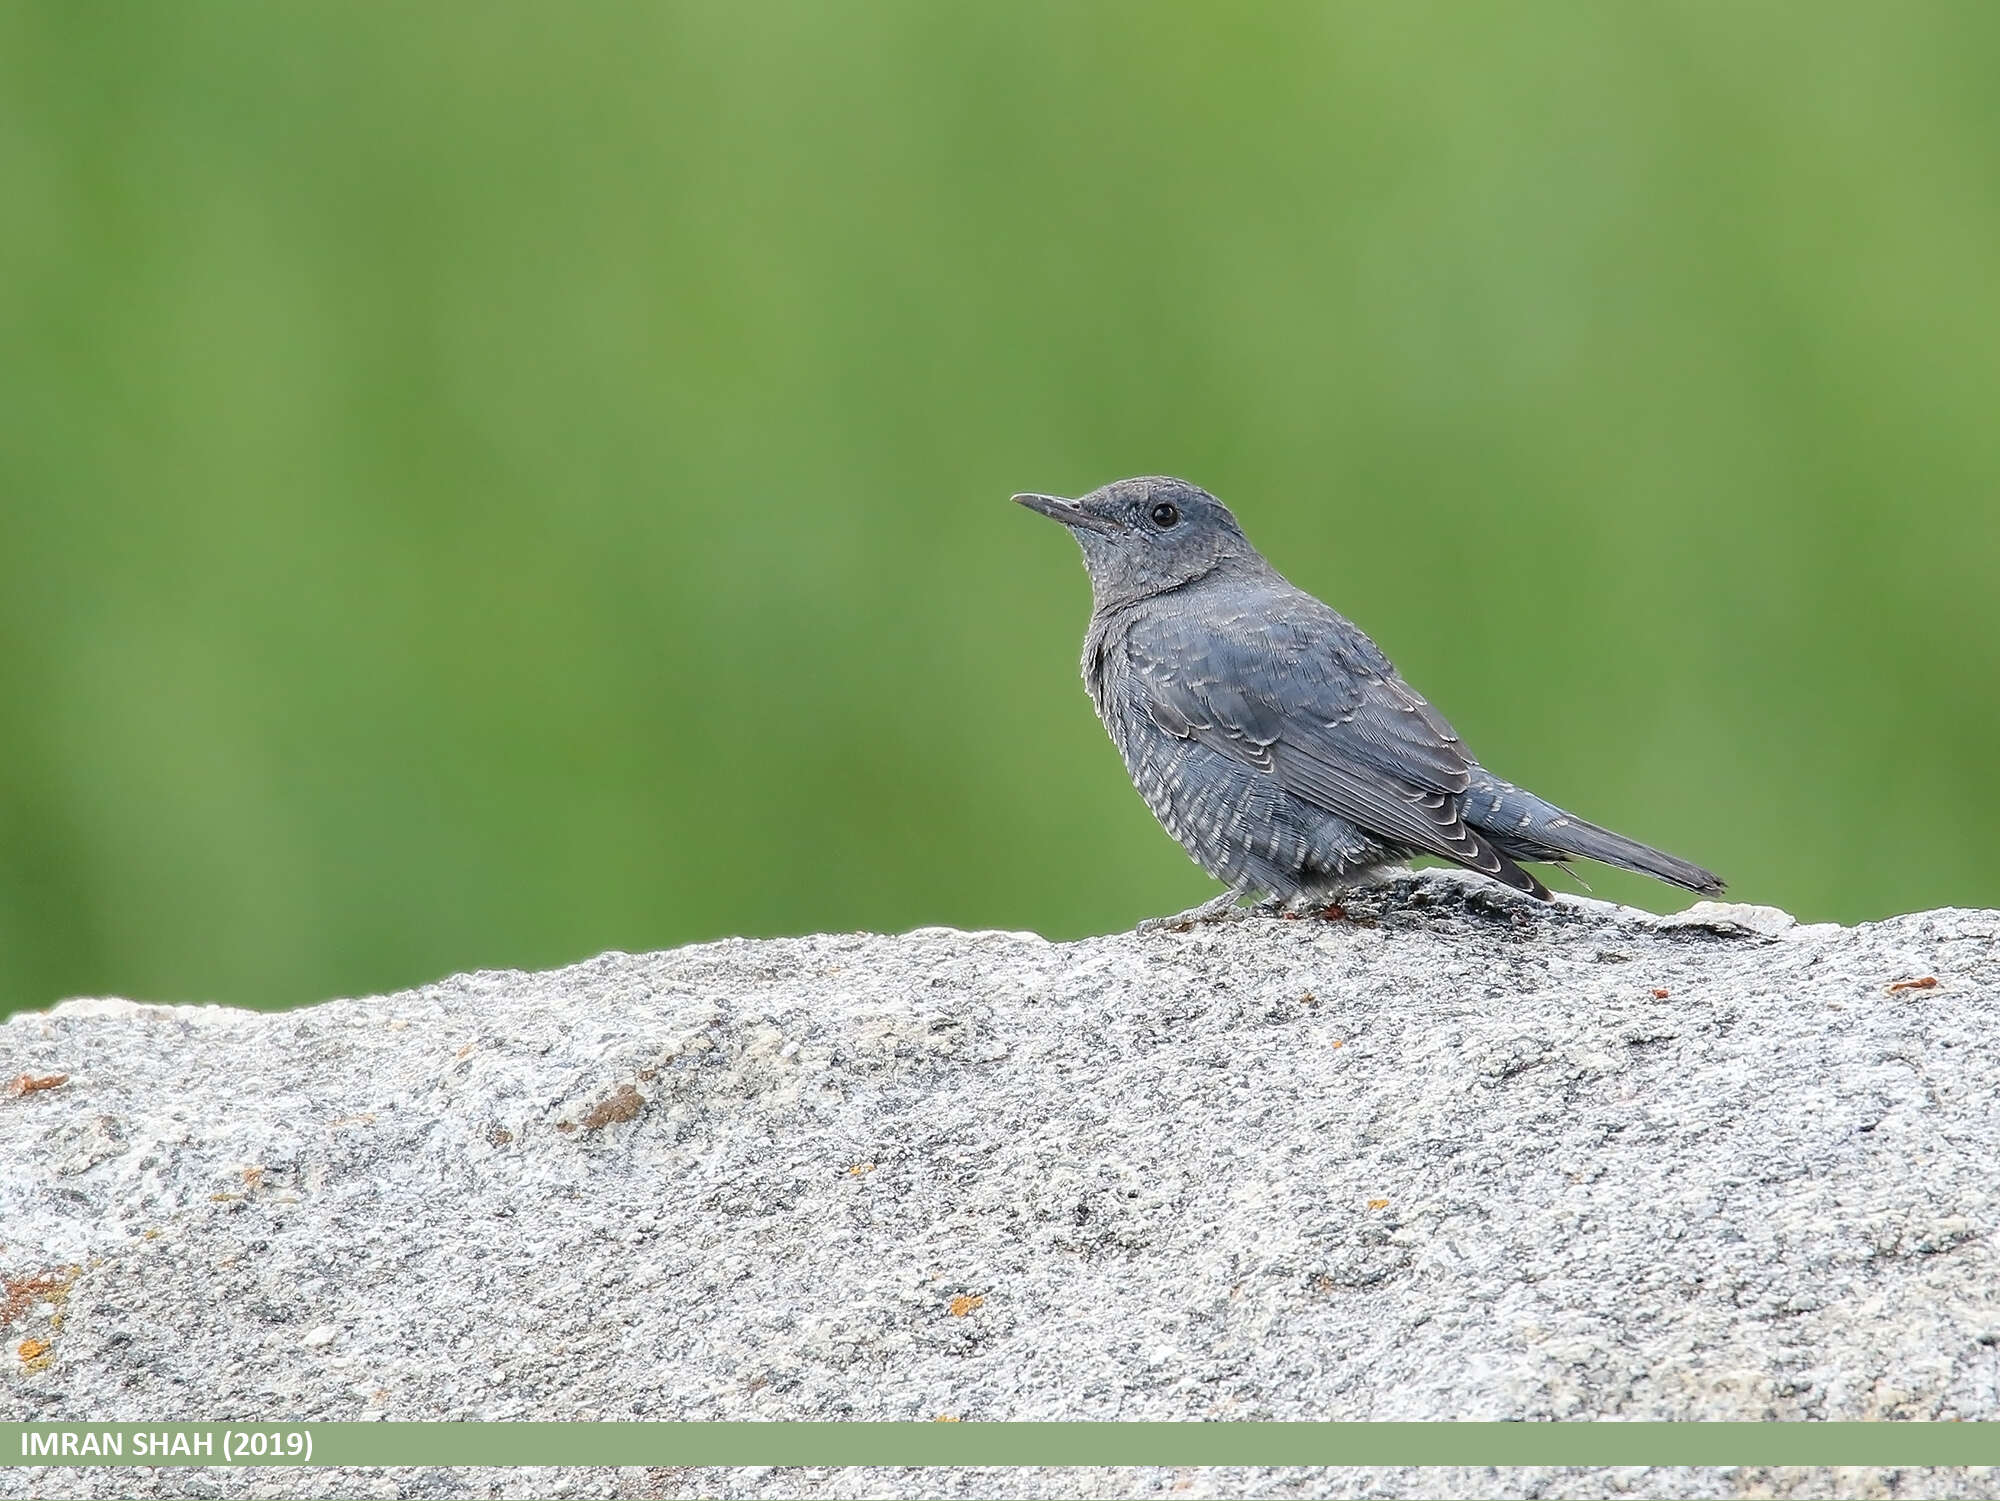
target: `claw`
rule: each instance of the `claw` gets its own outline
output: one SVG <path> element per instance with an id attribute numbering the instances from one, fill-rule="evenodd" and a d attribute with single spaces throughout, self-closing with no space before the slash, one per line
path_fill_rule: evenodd
<path id="1" fill-rule="evenodd" d="M 1201 923 L 1228 920 L 1234 915 L 1233 910 L 1243 894 L 1240 890 L 1231 889 L 1208 901 L 1178 914 L 1147 919 L 1138 924 L 1135 931 L 1141 933 L 1165 930 L 1184 932 Z"/>

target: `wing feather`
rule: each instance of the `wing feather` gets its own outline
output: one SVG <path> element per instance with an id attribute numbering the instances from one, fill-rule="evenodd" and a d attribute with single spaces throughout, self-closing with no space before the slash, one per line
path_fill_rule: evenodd
<path id="1" fill-rule="evenodd" d="M 1544 888 L 1463 821 L 1461 800 L 1476 767 L 1446 719 L 1401 678 L 1373 642 L 1337 613 L 1298 590 L 1217 622 L 1163 614 L 1135 627 L 1126 640 L 1135 679 L 1156 725 L 1273 775 L 1286 790 L 1387 843 L 1437 855 L 1538 893 Z"/>

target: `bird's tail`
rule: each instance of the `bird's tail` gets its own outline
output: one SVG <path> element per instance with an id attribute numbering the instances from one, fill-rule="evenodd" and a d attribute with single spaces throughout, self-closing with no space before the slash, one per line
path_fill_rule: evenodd
<path id="1" fill-rule="evenodd" d="M 1718 896 L 1725 890 L 1724 880 L 1708 870 L 1577 817 L 1480 769 L 1462 799 L 1462 817 L 1497 850 L 1514 861 L 1549 861 L 1578 856 L 1639 873 L 1700 894 Z"/>

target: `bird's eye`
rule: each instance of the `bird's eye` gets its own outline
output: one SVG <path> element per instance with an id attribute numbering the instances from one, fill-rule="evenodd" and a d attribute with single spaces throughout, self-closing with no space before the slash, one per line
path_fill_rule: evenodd
<path id="1" fill-rule="evenodd" d="M 1150 514 L 1154 524 L 1163 529 L 1175 526 L 1181 517 L 1175 505 L 1163 502 L 1154 506 Z"/>

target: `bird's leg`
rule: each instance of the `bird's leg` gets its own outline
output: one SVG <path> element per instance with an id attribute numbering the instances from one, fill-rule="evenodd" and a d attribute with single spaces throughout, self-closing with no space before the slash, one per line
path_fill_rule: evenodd
<path id="1" fill-rule="evenodd" d="M 1266 908 L 1262 904 L 1255 910 L 1290 921 L 1316 918 L 1325 921 L 1339 921 L 1347 918 L 1347 911 L 1340 903 L 1331 901 L 1316 901 L 1305 904 Z"/>
<path id="2" fill-rule="evenodd" d="M 1243 889 L 1232 887 L 1206 902 L 1176 915 L 1147 919 L 1139 923 L 1135 931 L 1142 933 L 1164 930 L 1184 931 L 1198 924 L 1220 920 L 1228 916 L 1244 894 Z"/>
<path id="3" fill-rule="evenodd" d="M 1291 920 L 1318 918 L 1325 921 L 1338 921 L 1348 916 L 1342 902 L 1346 887 L 1337 886 L 1302 890 L 1285 899 L 1272 898 L 1258 905 L 1257 910 Z"/>

